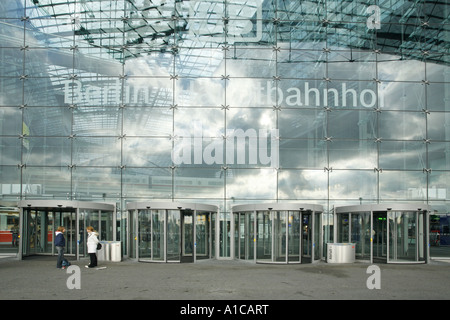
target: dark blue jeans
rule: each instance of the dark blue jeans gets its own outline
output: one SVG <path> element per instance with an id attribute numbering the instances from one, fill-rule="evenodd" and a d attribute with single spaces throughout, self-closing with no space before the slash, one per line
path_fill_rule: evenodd
<path id="1" fill-rule="evenodd" d="M 57 252 L 58 250 L 57 264 L 57 268 L 62 268 L 62 262 L 64 258 L 64 247 L 56 246 Z"/>

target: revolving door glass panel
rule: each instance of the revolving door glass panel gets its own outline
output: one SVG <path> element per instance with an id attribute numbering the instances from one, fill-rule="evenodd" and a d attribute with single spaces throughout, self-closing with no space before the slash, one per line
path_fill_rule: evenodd
<path id="1" fill-rule="evenodd" d="M 257 229 L 256 244 L 256 259 L 259 261 L 272 261 L 272 241 L 273 229 L 272 231 L 273 222 L 272 213 L 269 211 L 263 211 L 261 212 L 257 212 L 256 217 L 257 215 L 256 231 Z"/>
<path id="2" fill-rule="evenodd" d="M 248 214 L 241 212 L 237 214 L 239 218 L 238 223 L 238 249 L 237 258 L 245 260 L 254 260 L 254 249 L 255 237 L 254 226 L 255 228 L 254 219 L 254 214 Z"/>
<path id="3" fill-rule="evenodd" d="M 192 211 L 188 210 L 182 210 L 181 213 L 181 229 L 182 233 L 181 242 L 181 262 L 194 262 L 194 222 L 193 217 L 194 215 Z"/>
<path id="4" fill-rule="evenodd" d="M 425 239 L 426 213 L 419 211 L 392 211 L 388 213 L 388 243 L 389 249 L 388 262 L 424 262 L 426 259 L 426 243 Z"/>
<path id="5" fill-rule="evenodd" d="M 168 210 L 167 213 L 167 261 L 180 261 L 180 222 L 181 224 L 180 217 L 180 210 Z"/>
<path id="6" fill-rule="evenodd" d="M 301 258 L 300 252 L 301 238 L 300 239 L 301 233 L 301 227 L 300 212 L 290 211 L 288 214 L 288 258 L 289 262 L 299 262 Z"/>
<path id="7" fill-rule="evenodd" d="M 387 216 L 387 212 L 373 212 L 373 222 L 372 220 L 373 225 L 372 236 L 373 237 L 372 248 L 373 260 L 379 262 L 387 262 L 388 246 L 388 231 Z"/>
<path id="8" fill-rule="evenodd" d="M 165 261 L 165 220 L 166 210 L 150 210 L 144 209 L 138 211 L 138 238 L 139 258 L 143 261 Z M 178 218 L 179 216 L 179 210 L 178 212 Z"/>
<path id="9" fill-rule="evenodd" d="M 375 233 L 370 231 L 370 212 L 354 212 L 350 213 L 343 213 L 338 215 L 337 222 L 337 243 L 355 243 L 355 258 L 361 260 L 370 260 L 370 254 L 371 234 Z M 383 247 L 382 245 L 384 237 L 380 236 L 380 247 L 378 247 L 381 258 L 383 255 Z M 383 230 L 382 226 L 375 226 L 380 228 L 379 233 Z M 383 217 L 379 219 L 383 222 Z"/>
<path id="10" fill-rule="evenodd" d="M 195 232 L 195 241 L 196 259 L 207 259 L 211 257 L 211 212 L 196 211 Z"/>

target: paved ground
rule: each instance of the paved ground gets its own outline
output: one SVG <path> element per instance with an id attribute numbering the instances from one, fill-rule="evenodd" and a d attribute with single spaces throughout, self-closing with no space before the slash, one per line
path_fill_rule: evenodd
<path id="1" fill-rule="evenodd" d="M 141 299 L 164 300 L 276 300 L 367 299 L 417 299 L 434 300 L 450 298 L 450 263 L 435 262 L 425 265 L 392 265 L 380 264 L 380 289 L 368 289 L 367 282 L 369 277 L 374 278 L 375 274 L 367 273 L 368 264 L 328 264 L 278 265 L 256 264 L 234 261 L 205 261 L 194 264 L 164 264 L 129 261 L 117 262 L 101 262 L 102 270 L 84 268 L 87 261 L 72 261 L 73 265 L 78 267 L 73 274 L 56 268 L 56 257 L 32 257 L 21 261 L 5 259 L 0 259 L 0 299 L 38 299 L 53 300 L 58 299 L 87 300 L 96 299 L 130 300 Z M 68 289 L 76 285 L 80 284 L 80 289 Z"/>

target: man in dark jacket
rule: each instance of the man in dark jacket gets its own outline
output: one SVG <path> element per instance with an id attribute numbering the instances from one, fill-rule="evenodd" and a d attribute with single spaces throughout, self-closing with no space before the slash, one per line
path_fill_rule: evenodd
<path id="1" fill-rule="evenodd" d="M 58 252 L 57 264 L 57 268 L 64 269 L 66 268 L 62 265 L 64 258 L 65 238 L 63 233 L 65 232 L 65 228 L 63 226 L 59 226 L 56 231 L 55 234 L 55 238 L 54 243 L 56 248 Z"/>

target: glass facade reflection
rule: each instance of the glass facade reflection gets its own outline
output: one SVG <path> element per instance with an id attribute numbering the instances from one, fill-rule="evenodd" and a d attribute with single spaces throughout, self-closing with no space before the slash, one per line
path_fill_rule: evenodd
<path id="1" fill-rule="evenodd" d="M 13 207 L 16 201 L 26 199 L 59 199 L 116 202 L 119 216 L 126 216 L 126 203 L 130 201 L 186 201 L 219 206 L 217 237 L 235 246 L 228 232 L 232 221 L 232 205 L 262 202 L 300 202 L 322 205 L 325 212 L 331 212 L 334 206 L 391 202 L 420 202 L 428 204 L 440 215 L 449 212 L 448 200 L 450 163 L 450 99 L 449 6 L 443 1 L 350 1 L 218 0 L 196 1 L 165 0 L 99 1 L 12 0 L 0 2 L 0 202 L 3 207 Z M 136 213 L 142 221 L 155 223 L 156 216 Z M 221 256 L 228 257 L 232 251 L 223 246 Z M 8 231 L 15 223 L 2 224 L 2 231 Z M 158 254 L 155 250 L 141 254 Z M 132 236 L 145 238 L 145 233 Z"/>

